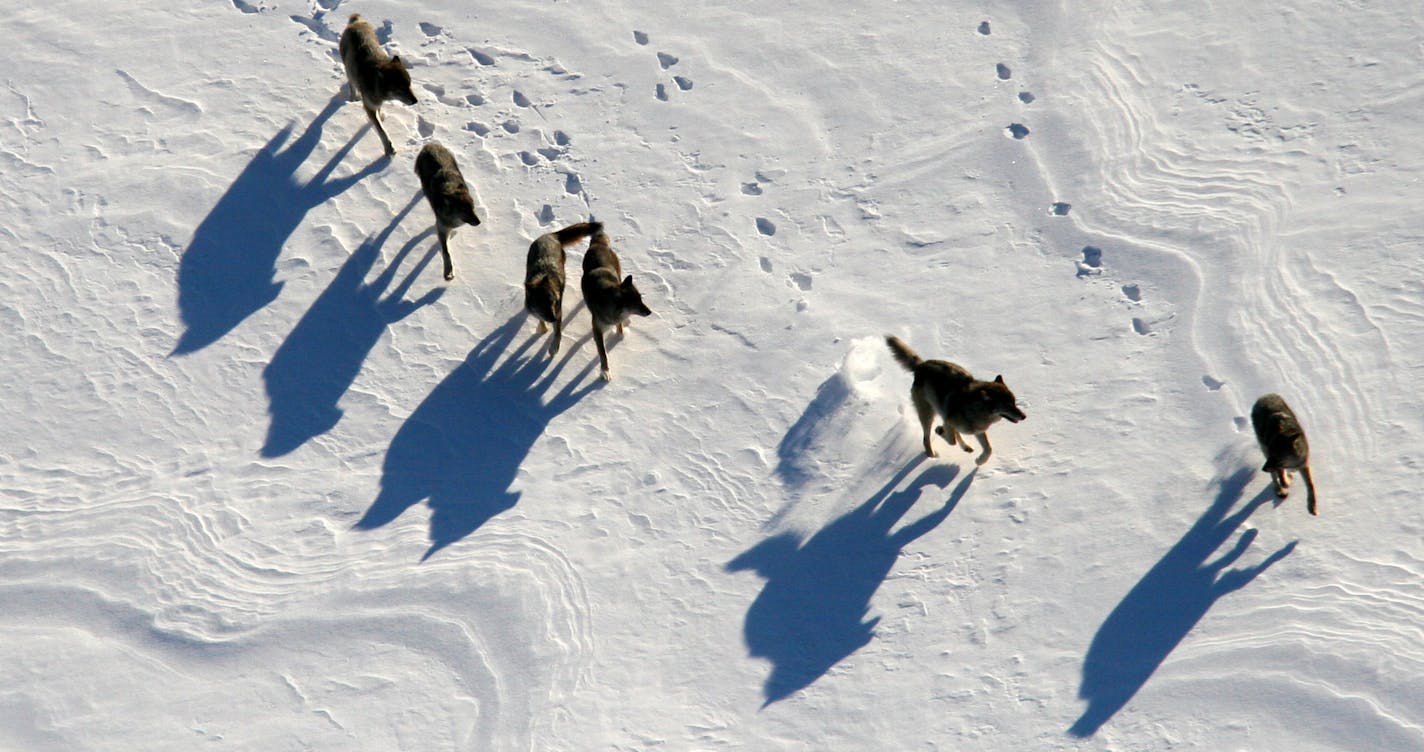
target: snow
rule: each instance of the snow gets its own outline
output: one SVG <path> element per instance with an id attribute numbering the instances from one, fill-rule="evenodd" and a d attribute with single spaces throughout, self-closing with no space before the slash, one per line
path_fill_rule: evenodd
<path id="1" fill-rule="evenodd" d="M 10 377 L 0 391 L 0 672 L 0 749 L 613 749 L 1089 749 L 1416 750 L 1424 747 L 1424 525 L 1411 488 L 1424 466 L 1424 267 L 1417 207 L 1424 161 L 1424 10 L 1407 4 L 1017 3 L 667 4 L 633 0 L 496 4 L 255 0 L 177 5 L 141 1 L 8 8 L 12 58 L 0 95 L 0 199 L 9 272 L 0 277 L 0 345 Z M 592 216 L 602 221 L 654 314 L 611 339 L 612 381 L 603 384 L 578 288 L 582 245 L 570 248 L 566 342 L 552 362 L 522 307 L 523 254 L 534 236 Z M 1012 386 L 1029 419 L 995 426 L 987 465 L 947 445 L 924 458 L 905 373 L 888 357 L 884 335 Z M 387 161 L 358 104 L 346 104 L 335 39 L 355 11 L 410 65 L 419 103 L 383 109 L 398 155 Z M 1322 515 L 1311 519 L 1299 494 L 1275 504 L 1245 415 L 1266 391 L 1283 393 L 1310 433 Z M 432 218 L 411 165 L 420 145 L 434 138 L 451 148 L 475 191 L 483 224 L 452 236 L 456 280 L 441 280 Z"/>

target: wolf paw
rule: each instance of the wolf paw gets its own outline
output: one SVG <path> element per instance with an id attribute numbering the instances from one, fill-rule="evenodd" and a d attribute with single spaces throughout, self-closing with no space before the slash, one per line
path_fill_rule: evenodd
<path id="1" fill-rule="evenodd" d="M 611 372 L 606 369 L 600 371 L 600 379 L 606 382 L 611 381 Z"/>

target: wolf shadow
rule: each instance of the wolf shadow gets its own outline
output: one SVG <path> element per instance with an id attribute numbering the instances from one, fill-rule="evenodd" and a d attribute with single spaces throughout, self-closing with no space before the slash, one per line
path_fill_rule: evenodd
<path id="1" fill-rule="evenodd" d="M 726 564 L 727 572 L 751 570 L 767 580 L 745 618 L 744 638 L 751 656 L 770 660 L 772 670 L 763 687 L 764 708 L 812 684 L 833 666 L 870 642 L 879 618 L 866 619 L 871 598 L 888 575 L 902 549 L 943 522 L 958 504 L 975 476 L 972 471 L 959 483 L 943 506 L 892 533 L 892 528 L 905 516 L 927 486 L 946 487 L 956 476 L 958 467 L 936 464 L 926 469 L 902 489 L 895 491 L 926 458 L 922 455 L 905 465 L 890 481 L 855 508 L 831 522 L 803 542 L 797 534 L 787 533 L 768 538 Z"/>
<path id="2" fill-rule="evenodd" d="M 438 385 L 397 431 L 386 454 L 377 498 L 354 527 L 368 531 L 389 523 L 416 503 L 426 500 L 431 509 L 430 546 L 421 561 L 469 535 L 493 517 L 515 506 L 521 494 L 509 490 L 525 457 L 551 421 L 603 383 L 596 381 L 579 387 L 593 371 L 593 362 L 547 401 L 544 397 L 583 340 L 573 346 L 553 369 L 545 373 L 549 361 L 540 354 L 524 359 L 538 337 L 531 334 L 516 351 L 499 361 L 528 318 L 522 310 L 478 344 L 464 362 Z"/>
<path id="3" fill-rule="evenodd" d="M 1124 707 L 1219 598 L 1240 589 L 1294 550 L 1294 540 L 1253 567 L 1225 570 L 1245 553 L 1257 536 L 1255 529 L 1244 532 L 1230 549 L 1211 562 L 1207 561 L 1270 495 L 1264 490 L 1231 515 L 1227 515 L 1253 477 L 1252 468 L 1242 468 L 1223 482 L 1217 498 L 1185 535 L 1153 566 L 1114 609 L 1093 638 L 1085 658 L 1079 696 L 1089 704 L 1067 733 L 1080 738 L 1091 736 L 1120 709 Z"/>
<path id="4" fill-rule="evenodd" d="M 295 124 L 286 125 L 256 154 L 194 232 L 193 239 L 181 257 L 177 274 L 179 316 L 184 328 L 171 355 L 186 355 L 212 344 L 278 297 L 282 284 L 274 281 L 277 259 L 285 243 L 309 211 L 381 169 L 390 160 L 380 159 L 350 176 L 332 179 L 332 174 L 369 126 L 364 126 L 308 181 L 298 182 L 296 174 L 319 142 L 323 126 L 344 102 L 342 96 L 334 97 L 296 140 L 287 145 Z"/>
<path id="5" fill-rule="evenodd" d="M 280 346 L 262 373 L 269 401 L 270 426 L 260 454 L 264 457 L 281 457 L 334 427 L 343 413 L 336 405 L 360 373 L 363 363 L 389 326 L 439 299 L 446 288 L 433 289 L 414 302 L 404 298 L 434 256 L 433 248 L 387 296 L 402 261 L 432 232 L 427 230 L 411 239 L 399 250 L 391 264 L 369 283 L 365 281 L 388 238 L 420 199 L 419 193 L 381 233 L 362 244 L 348 259 Z"/>

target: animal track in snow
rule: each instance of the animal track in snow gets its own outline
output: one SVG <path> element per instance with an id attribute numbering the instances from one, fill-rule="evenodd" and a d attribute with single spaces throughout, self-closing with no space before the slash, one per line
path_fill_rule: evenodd
<path id="1" fill-rule="evenodd" d="M 675 65 L 679 62 L 679 58 L 670 54 L 663 52 L 657 52 L 656 55 L 660 65 L 663 70 L 666 70 Z"/>
<path id="2" fill-rule="evenodd" d="M 553 135 L 556 144 L 561 147 L 567 147 L 571 142 L 571 138 L 564 132 L 560 130 L 556 130 Z"/>
<path id="3" fill-rule="evenodd" d="M 417 131 L 422 138 L 428 139 L 434 134 L 435 128 L 434 124 L 427 121 L 421 116 L 417 116 Z"/>
<path id="4" fill-rule="evenodd" d="M 1027 127 L 1019 123 L 1011 123 L 1005 130 L 1006 135 L 1016 140 L 1021 140 L 1027 137 L 1030 131 Z"/>
<path id="5" fill-rule="evenodd" d="M 1141 318 L 1134 317 L 1131 321 L 1132 327 L 1137 334 L 1145 336 L 1151 334 L 1152 330 L 1148 324 Z"/>
<path id="6" fill-rule="evenodd" d="M 512 98 L 515 105 L 524 108 L 531 107 L 531 101 L 521 92 L 516 89 L 513 93 Z"/>
<path id="7" fill-rule="evenodd" d="M 813 282 L 813 277 L 809 274 L 801 272 L 796 272 L 789 275 L 789 279 L 802 291 L 808 291 L 812 288 Z"/>
<path id="8" fill-rule="evenodd" d="M 762 271 L 769 274 L 773 272 L 773 265 L 771 260 L 767 257 L 762 256 L 759 260 L 759 264 Z"/>
<path id="9" fill-rule="evenodd" d="M 1031 93 L 1027 91 L 1023 91 L 1018 94 L 1019 101 L 1025 104 L 1029 104 L 1035 101 L 1036 97 Z"/>
<path id="10" fill-rule="evenodd" d="M 577 174 L 571 172 L 566 174 L 566 183 L 565 188 L 567 194 L 574 195 L 580 195 L 583 191 L 581 180 Z"/>
<path id="11" fill-rule="evenodd" d="M 520 126 L 518 122 L 513 120 L 507 120 L 500 125 L 507 133 L 516 134 L 520 132 Z"/>
<path id="12" fill-rule="evenodd" d="M 546 226 L 552 223 L 556 217 L 552 206 L 548 204 L 544 204 L 540 210 L 536 214 L 536 218 L 541 226 Z"/>
<path id="13" fill-rule="evenodd" d="M 484 105 L 487 101 L 485 97 L 478 93 L 472 93 L 465 96 L 465 102 L 471 106 L 477 106 Z"/>
<path id="14" fill-rule="evenodd" d="M 540 147 L 535 150 L 542 156 L 549 161 L 554 161 L 563 155 L 563 151 L 559 149 L 551 147 Z"/>
<path id="15" fill-rule="evenodd" d="M 1226 382 L 1217 379 L 1209 375 L 1202 375 L 1202 383 L 1211 391 L 1219 391 L 1224 386 Z"/>
<path id="16" fill-rule="evenodd" d="M 245 14 L 259 13 L 267 9 L 265 7 L 254 5 L 243 0 L 232 0 L 232 3 L 235 8 Z"/>
<path id="17" fill-rule="evenodd" d="M 487 136 L 491 131 L 490 127 L 481 123 L 474 121 L 472 121 L 466 124 L 465 129 L 466 130 L 473 132 L 478 136 L 483 137 Z"/>
<path id="18" fill-rule="evenodd" d="M 496 60 L 494 58 L 473 48 L 467 48 L 466 50 L 477 63 L 482 66 L 490 66 L 495 65 Z"/>
<path id="19" fill-rule="evenodd" d="M 1071 204 L 1064 202 L 1054 202 L 1050 208 L 1050 213 L 1057 216 L 1064 216 L 1070 213 L 1071 208 Z"/>
<path id="20" fill-rule="evenodd" d="M 758 196 L 763 194 L 763 190 L 759 184 L 755 182 L 743 183 L 741 187 L 742 194 Z"/>
<path id="21" fill-rule="evenodd" d="M 1102 251 L 1098 248 L 1090 245 L 1084 247 L 1082 252 L 1083 256 L 1083 260 L 1075 262 L 1077 268 L 1077 272 L 1076 276 L 1080 277 L 1101 275 L 1102 271 Z"/>
<path id="22" fill-rule="evenodd" d="M 535 166 L 539 161 L 537 157 L 527 151 L 520 151 L 518 155 L 521 161 L 527 166 Z"/>
<path id="23" fill-rule="evenodd" d="M 755 221 L 756 227 L 759 233 L 765 236 L 774 236 L 776 232 L 776 225 L 766 218 L 758 217 Z"/>
<path id="24" fill-rule="evenodd" d="M 443 32 L 443 28 L 438 25 L 422 21 L 418 23 L 418 25 L 422 32 L 428 37 L 434 37 L 438 36 Z"/>
<path id="25" fill-rule="evenodd" d="M 666 86 L 662 83 L 657 83 L 655 91 L 655 97 L 660 101 L 666 102 L 669 98 L 667 92 Z"/>
<path id="26" fill-rule="evenodd" d="M 649 42 L 649 37 L 645 32 L 634 30 L 633 34 L 635 42 L 640 45 L 647 45 Z"/>
<path id="27" fill-rule="evenodd" d="M 1140 302 L 1142 298 L 1140 288 L 1137 284 L 1128 284 L 1121 287 L 1124 295 L 1132 302 Z"/>
<path id="28" fill-rule="evenodd" d="M 991 29 L 989 21 L 985 20 L 980 23 L 978 27 L 978 33 L 987 36 L 991 34 Z"/>
<path id="29" fill-rule="evenodd" d="M 1000 80 L 1009 80 L 1011 77 L 1011 71 L 1009 67 L 1002 63 L 997 63 L 995 68 L 997 77 Z"/>
<path id="30" fill-rule="evenodd" d="M 674 76 L 674 81 L 681 90 L 686 91 L 691 90 L 694 84 L 692 80 L 683 76 Z"/>

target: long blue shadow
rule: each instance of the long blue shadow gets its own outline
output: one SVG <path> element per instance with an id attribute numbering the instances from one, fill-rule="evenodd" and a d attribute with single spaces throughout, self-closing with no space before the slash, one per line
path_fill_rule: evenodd
<path id="1" fill-rule="evenodd" d="M 283 456 L 334 427 L 343 413 L 337 405 L 359 373 L 364 362 L 389 325 L 442 297 L 445 287 L 434 289 L 413 302 L 404 298 L 434 255 L 434 247 L 386 297 L 401 264 L 417 245 L 432 234 L 429 229 L 406 242 L 386 269 L 368 284 L 365 280 L 389 237 L 418 201 L 418 194 L 380 234 L 368 240 L 353 253 L 276 352 L 263 372 L 271 421 L 261 455 L 267 457 Z"/>
<path id="2" fill-rule="evenodd" d="M 1089 704 L 1067 733 L 1080 738 L 1091 736 L 1118 711 L 1123 708 L 1219 598 L 1244 587 L 1272 565 L 1292 552 L 1296 544 L 1294 540 L 1253 567 L 1225 570 L 1245 553 L 1256 537 L 1255 529 L 1242 534 L 1230 549 L 1211 562 L 1207 561 L 1270 495 L 1265 490 L 1228 517 L 1227 513 L 1237 503 L 1254 474 L 1250 468 L 1243 468 L 1224 481 L 1217 498 L 1193 526 L 1133 588 L 1108 617 L 1094 637 L 1085 658 L 1079 696 Z"/>
<path id="3" fill-rule="evenodd" d="M 578 347 L 573 346 L 552 370 L 541 348 L 525 358 L 539 337 L 530 335 L 516 351 L 499 361 L 528 318 L 522 311 L 479 343 L 466 360 L 439 384 L 398 430 L 385 456 L 380 494 L 355 527 L 370 530 L 387 524 L 415 504 L 426 500 L 431 508 L 430 545 L 422 560 L 469 535 L 490 519 L 516 505 L 520 495 L 509 490 L 525 457 L 550 422 L 602 383 L 591 379 L 595 360 L 551 398 L 544 397 Z"/>
<path id="4" fill-rule="evenodd" d="M 725 566 L 730 572 L 753 570 L 767 582 L 747 612 L 743 634 L 751 656 L 765 658 L 773 665 L 764 686 L 765 707 L 806 687 L 871 640 L 879 617 L 865 620 L 871 598 L 888 575 L 902 549 L 943 522 L 966 492 L 975 473 L 967 474 L 940 508 L 891 534 L 891 530 L 912 507 L 926 486 L 946 487 L 957 475 L 957 467 L 937 464 L 926 469 L 900 491 L 894 491 L 926 458 L 922 455 L 902 468 L 891 480 L 858 507 L 831 522 L 804 542 L 796 534 L 782 534 L 768 539 L 736 557 Z"/>
<path id="5" fill-rule="evenodd" d="M 283 285 L 274 281 L 278 254 L 308 212 L 390 163 L 384 158 L 347 177 L 331 179 L 333 171 L 345 158 L 368 125 L 354 135 L 309 181 L 299 183 L 295 175 L 319 142 L 323 126 L 345 101 L 339 96 L 332 99 L 299 138 L 284 147 L 293 132 L 293 123 L 283 128 L 260 150 L 196 229 L 191 243 L 182 256 L 177 274 L 179 315 L 184 329 L 171 355 L 184 355 L 206 347 L 227 334 L 248 317 L 276 299 Z"/>

